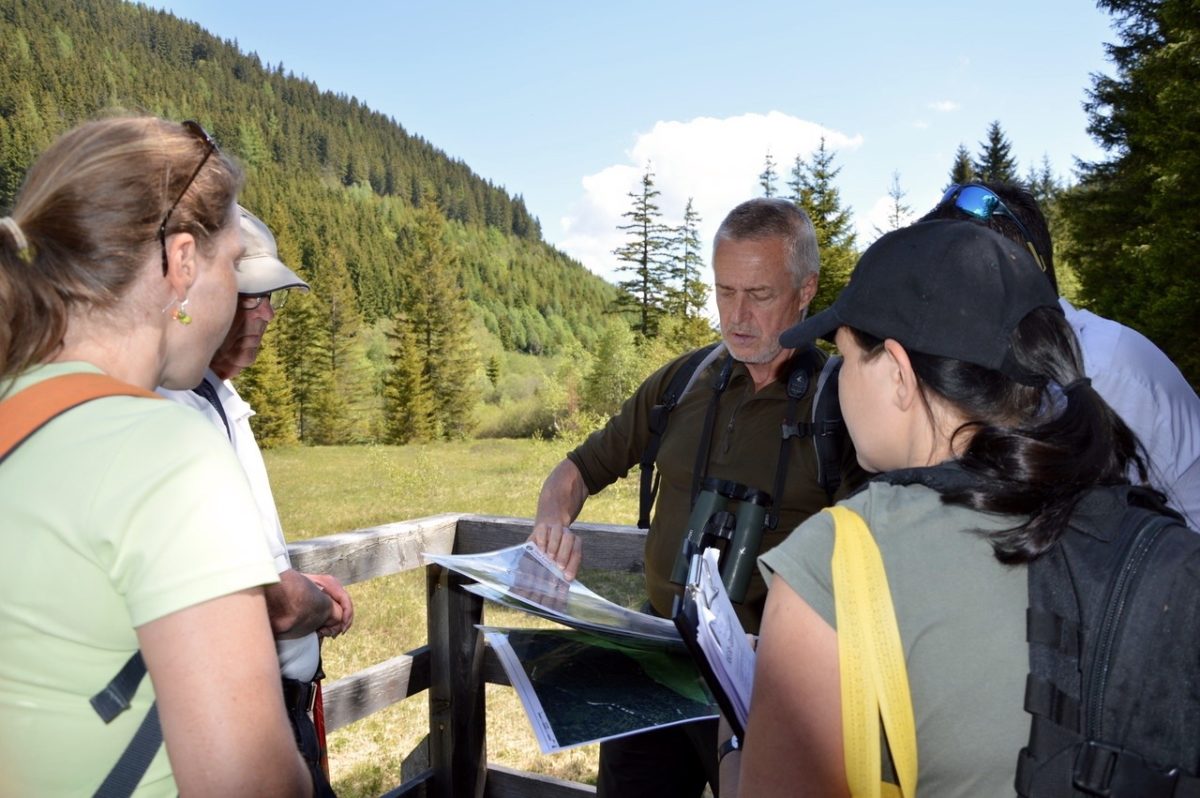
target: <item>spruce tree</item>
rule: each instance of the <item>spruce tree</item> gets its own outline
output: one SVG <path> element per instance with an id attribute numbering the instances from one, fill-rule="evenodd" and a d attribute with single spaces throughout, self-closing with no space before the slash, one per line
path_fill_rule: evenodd
<path id="1" fill-rule="evenodd" d="M 250 421 L 257 442 L 263 449 L 298 443 L 296 409 L 286 374 L 279 358 L 277 346 L 278 330 L 272 325 L 265 331 L 255 363 L 235 379 L 239 394 L 256 410 Z"/>
<path id="2" fill-rule="evenodd" d="M 965 145 L 960 143 L 955 155 L 954 161 L 949 174 L 949 183 L 945 188 L 949 189 L 949 185 L 963 185 L 976 181 L 975 169 L 969 152 Z"/>
<path id="3" fill-rule="evenodd" d="M 1054 174 L 1048 156 L 1044 154 L 1039 169 L 1031 165 L 1025 181 L 1027 187 L 1044 211 L 1047 204 L 1055 202 L 1062 189 L 1061 185 Z"/>
<path id="4" fill-rule="evenodd" d="M 272 325 L 276 328 L 279 358 L 291 388 L 295 409 L 297 429 L 301 442 L 312 443 L 312 418 L 323 383 L 321 378 L 325 371 L 323 359 L 320 354 L 319 331 L 320 320 L 317 300 L 312 293 L 293 292 L 283 314 L 279 313 Z"/>
<path id="5" fill-rule="evenodd" d="M 463 438 L 474 429 L 473 409 L 475 404 L 474 378 L 479 366 L 477 353 L 470 335 L 470 316 L 462 286 L 458 281 L 461 264 L 448 239 L 448 225 L 432 196 L 426 196 L 412 223 L 400 240 L 406 266 L 405 282 L 406 290 L 402 310 L 411 324 L 416 349 L 433 398 L 435 420 L 441 435 L 450 438 Z"/>
<path id="6" fill-rule="evenodd" d="M 760 187 L 762 188 L 764 197 L 770 198 L 776 196 L 776 188 L 777 172 L 775 166 L 775 161 L 769 150 L 766 154 L 763 172 L 759 176 Z"/>
<path id="7" fill-rule="evenodd" d="M 617 282 L 621 292 L 617 297 L 615 304 L 617 310 L 634 314 L 633 328 L 646 338 L 657 336 L 659 320 L 667 310 L 672 263 L 670 258 L 671 228 L 662 222 L 661 212 L 655 200 L 661 194 L 655 187 L 653 173 L 648 165 L 640 181 L 640 187 L 628 194 L 632 207 L 621 215 L 629 221 L 617 227 L 628 236 L 627 242 L 613 251 L 620 262 L 616 271 L 632 275 Z"/>
<path id="8" fill-rule="evenodd" d="M 674 351 L 684 351 L 703 345 L 713 339 L 714 330 L 703 314 L 708 299 L 709 285 L 701 274 L 704 264 L 703 252 L 698 230 L 701 219 L 693 204 L 690 197 L 685 207 L 682 223 L 675 230 L 672 278 L 673 282 L 670 319 L 664 319 L 659 332 L 669 339 L 669 344 Z"/>
<path id="9" fill-rule="evenodd" d="M 877 233 L 881 235 L 887 232 L 898 229 L 908 224 L 912 216 L 912 207 L 904 203 L 906 192 L 901 188 L 899 171 L 893 171 L 892 180 L 888 190 L 889 203 L 887 222 L 887 229 L 876 228 Z"/>
<path id="10" fill-rule="evenodd" d="M 998 121 L 992 122 L 988 129 L 986 141 L 980 143 L 979 157 L 972 164 L 976 179 L 981 181 L 1014 182 L 1019 179 L 1017 163 L 1011 154 L 1011 147 Z"/>
<path id="11" fill-rule="evenodd" d="M 403 313 L 398 313 L 387 336 L 392 345 L 389 368 L 385 375 L 383 399 L 384 413 L 384 437 L 386 442 L 396 444 L 428 441 L 435 437 L 437 428 L 432 388 L 422 355 L 416 344 L 411 323 Z"/>
<path id="12" fill-rule="evenodd" d="M 317 324 L 316 348 L 320 390 L 333 395 L 319 396 L 313 407 L 315 413 L 313 442 L 320 444 L 344 444 L 362 440 L 368 435 L 371 385 L 365 361 L 365 354 L 360 336 L 362 321 L 348 270 L 340 251 L 332 248 L 317 267 L 312 289 L 316 296 Z"/>
<path id="13" fill-rule="evenodd" d="M 803 197 L 807 179 L 807 165 L 801 155 L 797 154 L 795 158 L 789 174 L 787 185 L 789 191 L 788 198 L 795 204 L 802 206 Z"/>
<path id="14" fill-rule="evenodd" d="M 1116 74 L 1095 76 L 1085 107 L 1089 115 L 1089 132 L 1108 154 L 1106 159 L 1078 164 L 1079 184 L 1061 198 L 1071 238 L 1067 250 L 1082 280 L 1083 293 L 1096 311 L 1147 333 L 1174 361 L 1194 385 L 1200 385 L 1200 352 L 1193 342 L 1200 325 L 1200 271 L 1194 267 L 1200 234 L 1200 199 L 1191 188 L 1200 183 L 1200 19 L 1193 0 L 1103 0 L 1098 4 L 1115 16 L 1119 42 L 1107 46 Z"/>
<path id="15" fill-rule="evenodd" d="M 827 149 L 823 137 L 819 146 L 805 165 L 799 180 L 799 198 L 796 203 L 807 213 L 814 226 L 820 255 L 821 269 L 818 292 L 810 304 L 812 312 L 829 306 L 848 281 L 858 256 L 850 208 L 842 207 L 839 190 L 833 182 L 842 169 L 833 165 L 835 153 Z"/>

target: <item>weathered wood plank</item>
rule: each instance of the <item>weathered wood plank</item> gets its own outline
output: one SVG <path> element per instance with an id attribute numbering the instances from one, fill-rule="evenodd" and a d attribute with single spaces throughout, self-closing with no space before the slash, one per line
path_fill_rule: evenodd
<path id="1" fill-rule="evenodd" d="M 413 651 L 376 664 L 324 686 L 323 695 L 327 731 L 333 731 L 428 689 L 429 683 L 429 657 L 428 645 Z"/>
<path id="2" fill-rule="evenodd" d="M 483 636 L 475 627 L 482 619 L 482 598 L 461 589 L 466 577 L 433 564 L 427 568 L 427 612 L 430 655 L 430 763 L 434 773 L 430 793 L 438 798 L 482 798 L 486 780 L 486 722 L 485 687 L 482 675 L 484 646 Z"/>
<path id="3" fill-rule="evenodd" d="M 640 573 L 644 566 L 643 553 L 646 532 L 635 527 L 604 524 L 577 523 L 570 528 L 583 538 L 583 560 L 582 567 Z M 532 519 L 478 515 L 461 515 L 458 520 L 454 546 L 454 553 L 477 553 L 522 543 L 532 532 Z"/>
<path id="4" fill-rule="evenodd" d="M 433 777 L 433 769 L 428 769 L 406 781 L 402 784 L 384 794 L 381 798 L 426 798 L 430 794 L 428 789 Z"/>
<path id="5" fill-rule="evenodd" d="M 494 763 L 487 768 L 487 787 L 484 798 L 580 798 L 580 796 L 595 796 L 596 787 L 579 783 L 512 769 Z"/>
<path id="6" fill-rule="evenodd" d="M 484 653 L 483 667 L 482 671 L 484 680 L 488 683 L 500 685 L 510 686 L 511 683 L 497 655 L 489 644 Z"/>
<path id="7" fill-rule="evenodd" d="M 380 576 L 386 576 L 422 566 L 421 552 L 450 553 L 453 549 L 456 524 L 461 514 L 451 513 L 293 542 L 288 547 L 294 569 L 305 572 L 331 574 L 347 585 Z"/>

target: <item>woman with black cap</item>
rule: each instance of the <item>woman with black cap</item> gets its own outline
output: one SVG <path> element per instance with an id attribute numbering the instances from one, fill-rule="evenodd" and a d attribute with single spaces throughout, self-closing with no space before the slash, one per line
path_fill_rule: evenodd
<path id="1" fill-rule="evenodd" d="M 907 669 L 916 750 L 898 751 L 890 732 L 875 779 L 919 786 L 921 796 L 1012 796 L 1018 754 L 1029 739 L 1030 719 L 1023 707 L 1030 652 L 1026 643 L 1027 565 L 1061 537 L 1080 497 L 1093 486 L 1124 484 L 1127 464 L 1140 465 L 1136 438 L 1087 383 L 1074 336 L 1057 305 L 1057 297 L 1026 250 L 977 224 L 934 220 L 886 234 L 864 253 L 848 285 L 831 307 L 783 333 L 784 346 L 799 346 L 821 338 L 833 340 L 844 357 L 839 390 L 844 416 L 862 467 L 881 475 L 840 504 L 861 516 L 878 547 L 899 633 L 899 665 Z M 722 761 L 722 796 L 831 796 L 851 794 L 846 763 L 872 747 L 880 763 L 879 732 L 861 739 L 843 733 L 843 714 L 861 697 L 843 675 L 848 660 L 878 660 L 874 650 L 844 646 L 858 630 L 838 624 L 842 604 L 862 597 L 835 589 L 835 539 L 842 546 L 832 513 L 823 513 L 802 524 L 785 542 L 759 560 L 771 584 L 761 632 L 745 751 L 729 740 Z"/>

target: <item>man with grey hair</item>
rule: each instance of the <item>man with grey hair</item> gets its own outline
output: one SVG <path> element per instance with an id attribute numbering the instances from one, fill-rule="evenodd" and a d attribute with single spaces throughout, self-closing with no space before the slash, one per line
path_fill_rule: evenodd
<path id="1" fill-rule="evenodd" d="M 813 226 L 804 211 L 788 200 L 761 198 L 742 203 L 728 214 L 715 236 L 712 262 L 722 344 L 676 358 L 648 378 L 609 421 L 554 468 L 541 487 L 531 539 L 559 563 L 569 579 L 575 576 L 582 558 L 582 540 L 569 529 L 588 497 L 621 478 L 638 462 L 658 470 L 657 501 L 645 544 L 645 578 L 649 611 L 669 618 L 681 589 L 672 575 L 697 493 L 715 480 L 770 495 L 760 551 L 773 547 L 807 517 L 832 503 L 829 482 L 820 482 L 815 448 L 795 440 L 812 435 L 812 405 L 825 356 L 814 348 L 800 351 L 781 348 L 778 335 L 803 317 L 818 287 L 819 259 Z M 651 731 L 601 744 L 598 796 L 700 796 L 706 782 L 717 790 L 716 721 L 707 721 Z M 747 631 L 758 631 L 767 588 L 755 570 L 743 601 L 735 606 Z M 839 496 L 862 479 L 847 437 L 841 434 L 835 469 L 841 473 Z M 665 399 L 679 373 L 690 367 L 694 372 L 676 398 Z M 643 524 L 654 492 L 647 472 L 643 489 Z"/>

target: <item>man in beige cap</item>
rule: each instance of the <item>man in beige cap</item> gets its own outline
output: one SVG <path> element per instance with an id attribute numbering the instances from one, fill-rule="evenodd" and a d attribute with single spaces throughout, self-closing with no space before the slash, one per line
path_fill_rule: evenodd
<path id="1" fill-rule="evenodd" d="M 264 332 L 290 290 L 309 291 L 309 285 L 279 260 L 275 238 L 263 222 L 239 205 L 241 230 L 246 252 L 237 264 L 238 307 L 226 338 L 215 353 L 202 383 L 190 391 L 157 390 L 165 397 L 198 410 L 229 437 L 254 493 L 263 529 L 279 573 L 280 582 L 266 587 L 267 606 L 279 656 L 285 703 L 299 747 L 314 775 L 317 796 L 331 794 L 319 764 L 318 741 L 310 713 L 320 666 L 319 636 L 336 636 L 349 628 L 354 617 L 351 599 L 338 580 L 329 575 L 299 573 L 292 568 L 262 456 L 248 422 L 254 411 L 239 395 L 230 381 L 256 360 Z"/>

